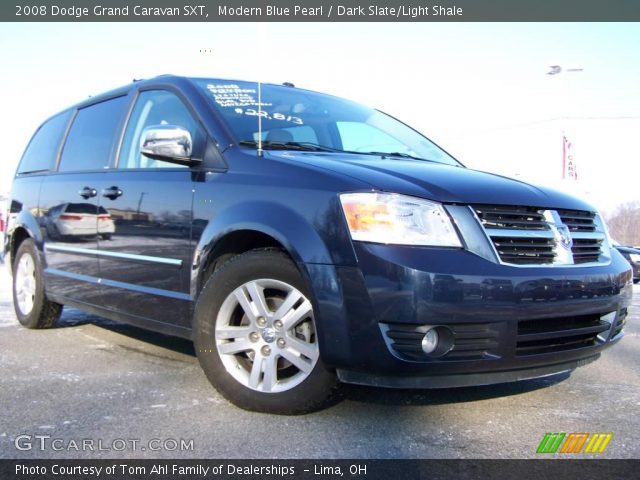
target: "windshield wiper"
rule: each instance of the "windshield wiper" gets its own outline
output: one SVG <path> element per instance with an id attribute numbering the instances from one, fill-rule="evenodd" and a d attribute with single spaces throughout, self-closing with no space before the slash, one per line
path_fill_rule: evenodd
<path id="1" fill-rule="evenodd" d="M 264 140 L 262 143 L 262 149 L 296 150 L 307 151 L 335 152 L 362 155 L 370 155 L 381 156 L 382 158 L 391 157 L 397 157 L 416 160 L 435 162 L 434 160 L 426 159 L 410 155 L 410 154 L 399 152 L 380 152 L 374 151 L 366 152 L 343 150 L 310 142 L 299 142 L 291 141 L 287 142 L 271 141 Z M 254 140 L 241 140 L 238 144 L 245 146 L 258 147 L 258 142 Z"/>
<path id="2" fill-rule="evenodd" d="M 416 160 L 435 162 L 434 160 L 427 159 L 414 156 L 406 153 L 398 152 L 385 152 L 372 151 L 368 152 L 349 152 L 352 153 L 357 153 L 361 154 L 370 155 L 380 156 L 384 158 L 387 157 L 398 157 Z"/>
<path id="3" fill-rule="evenodd" d="M 263 149 L 299 150 L 306 151 L 338 152 L 342 152 L 342 150 L 309 142 L 293 142 L 263 141 L 261 142 Z M 238 142 L 240 145 L 247 146 L 257 147 L 258 142 L 253 140 L 245 140 Z"/>

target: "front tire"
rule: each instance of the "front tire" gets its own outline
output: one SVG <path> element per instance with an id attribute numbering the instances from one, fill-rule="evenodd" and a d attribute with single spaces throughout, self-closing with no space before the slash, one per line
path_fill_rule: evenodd
<path id="1" fill-rule="evenodd" d="M 202 291 L 196 306 L 194 342 L 199 361 L 209 380 L 226 399 L 243 409 L 279 414 L 300 414 L 316 410 L 326 405 L 337 384 L 335 374 L 327 370 L 321 361 L 314 317 L 310 296 L 294 263 L 282 252 L 269 249 L 251 251 L 230 259 L 210 277 Z"/>
<path id="2" fill-rule="evenodd" d="M 26 239 L 19 246 L 13 264 L 13 303 L 16 316 L 22 326 L 32 329 L 41 329 L 53 327 L 60 317 L 62 310 L 62 305 L 48 300 L 45 293 L 41 262 L 36 246 L 31 239 Z"/>

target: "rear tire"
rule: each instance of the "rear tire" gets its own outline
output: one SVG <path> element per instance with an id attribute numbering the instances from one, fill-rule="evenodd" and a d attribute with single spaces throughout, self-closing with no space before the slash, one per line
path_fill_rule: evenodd
<path id="1" fill-rule="evenodd" d="M 254 250 L 232 258 L 211 276 L 202 291 L 196 305 L 194 328 L 194 341 L 199 361 L 209 380 L 224 397 L 240 408 L 274 414 L 303 414 L 319 409 L 328 403 L 337 386 L 336 376 L 322 365 L 310 296 L 294 263 L 282 252 L 271 249 Z"/>
<path id="2" fill-rule="evenodd" d="M 33 240 L 27 239 L 20 244 L 13 262 L 13 303 L 16 316 L 22 326 L 32 329 L 52 328 L 60 317 L 63 306 L 57 303 L 48 300 L 45 293 L 41 262 L 39 254 Z"/>

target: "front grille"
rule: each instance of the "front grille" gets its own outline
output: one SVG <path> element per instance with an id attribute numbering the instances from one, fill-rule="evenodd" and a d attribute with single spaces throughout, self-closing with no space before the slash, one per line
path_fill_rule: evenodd
<path id="1" fill-rule="evenodd" d="M 572 250 L 574 263 L 578 264 L 582 263 L 597 262 L 601 254 L 602 244 L 602 239 L 588 238 L 586 239 L 574 239 Z"/>
<path id="2" fill-rule="evenodd" d="M 502 261 L 509 263 L 520 264 L 552 264 L 556 255 L 554 251 L 555 245 L 555 241 L 551 238 L 538 238 L 497 236 L 493 236 L 491 239 Z"/>
<path id="3" fill-rule="evenodd" d="M 583 264 L 600 262 L 603 252 L 604 233 L 599 231 L 594 212 L 574 210 L 547 210 L 535 207 L 494 205 L 473 205 L 472 208 L 483 227 L 501 261 L 508 264 L 519 265 Z M 562 244 L 561 229 L 563 225 L 567 227 L 572 241 L 571 254 Z"/>
<path id="4" fill-rule="evenodd" d="M 591 212 L 574 210 L 557 210 L 562 222 L 569 228 L 570 232 L 584 232 L 589 233 L 596 232 L 595 213 Z M 574 263 L 579 264 L 584 263 L 597 262 L 601 253 L 603 239 L 599 238 L 574 238 L 572 250 Z"/>
<path id="5" fill-rule="evenodd" d="M 595 213 L 586 211 L 570 210 L 557 210 L 563 223 L 568 227 L 571 232 L 596 232 L 595 217 Z"/>
<path id="6" fill-rule="evenodd" d="M 516 356 L 525 356 L 564 351 L 593 346 L 603 342 L 598 336 L 611 329 L 611 323 L 599 314 L 530 320 L 522 320 L 518 322 L 518 331 L 516 349 Z"/>
<path id="7" fill-rule="evenodd" d="M 522 230 L 550 230 L 545 220 L 542 211 L 533 207 L 477 205 L 474 208 L 484 227 L 488 229 L 502 229 L 507 230 L 511 229 Z"/>
<path id="8" fill-rule="evenodd" d="M 453 331 L 454 339 L 453 349 L 436 360 L 470 360 L 488 358 L 497 358 L 498 338 L 500 334 L 500 324 L 492 323 L 485 324 L 462 324 L 446 325 Z M 422 350 L 421 343 L 428 327 L 424 325 L 390 324 L 380 324 L 383 334 L 392 353 L 400 358 L 421 361 L 430 359 Z"/>

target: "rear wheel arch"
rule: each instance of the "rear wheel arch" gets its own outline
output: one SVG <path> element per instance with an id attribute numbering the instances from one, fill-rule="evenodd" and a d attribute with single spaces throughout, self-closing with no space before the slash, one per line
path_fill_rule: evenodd
<path id="1" fill-rule="evenodd" d="M 27 229 L 23 227 L 18 227 L 12 232 L 9 246 L 10 258 L 12 263 L 15 260 L 17 251 L 22 243 L 26 240 L 32 238 Z"/>

